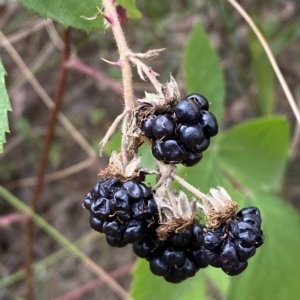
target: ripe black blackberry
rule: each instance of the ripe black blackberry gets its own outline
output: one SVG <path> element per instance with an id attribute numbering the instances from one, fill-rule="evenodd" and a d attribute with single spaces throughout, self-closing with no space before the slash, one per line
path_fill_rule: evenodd
<path id="1" fill-rule="evenodd" d="M 214 230 L 204 229 L 204 256 L 207 262 L 212 266 L 217 268 L 221 267 L 226 274 L 234 276 L 239 274 L 245 270 L 248 264 L 247 260 L 255 254 L 257 248 L 263 244 L 264 240 L 264 236 L 260 226 L 262 222 L 259 209 L 255 207 L 251 207 L 240 210 L 228 223 L 222 223 L 220 227 Z"/>
<path id="2" fill-rule="evenodd" d="M 149 261 L 150 270 L 154 275 L 163 276 L 166 281 L 173 283 L 179 283 L 186 279 L 195 275 L 197 271 L 208 266 L 208 264 L 205 260 L 203 254 L 203 231 L 201 226 L 196 220 L 190 229 L 187 229 L 181 233 L 172 233 L 167 239 L 163 239 L 158 236 L 154 228 L 146 234 L 142 240 L 133 244 L 133 250 L 136 255 Z"/>
<path id="3" fill-rule="evenodd" d="M 209 104 L 206 98 L 198 94 L 192 94 L 165 109 L 161 107 L 148 116 L 141 124 L 141 130 L 146 136 L 152 140 L 152 153 L 155 158 L 166 163 L 181 163 L 186 166 L 192 166 L 198 163 L 202 157 L 202 152 L 206 150 L 209 146 L 211 137 L 215 136 L 218 132 L 218 124 L 214 115 L 208 111 Z"/>
<path id="4" fill-rule="evenodd" d="M 157 207 L 150 189 L 146 185 L 135 180 L 130 180 L 125 182 L 112 178 L 107 178 L 98 181 L 97 183 L 85 197 L 83 205 L 86 209 L 90 211 L 90 225 L 95 230 L 106 234 L 107 243 L 112 246 L 119 247 L 123 247 L 130 243 L 134 243 L 143 239 L 145 235 L 157 222 Z"/>

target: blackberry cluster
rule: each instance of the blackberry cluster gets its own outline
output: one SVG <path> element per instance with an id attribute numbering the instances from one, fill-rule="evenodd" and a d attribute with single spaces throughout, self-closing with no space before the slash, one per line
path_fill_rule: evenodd
<path id="1" fill-rule="evenodd" d="M 251 207 L 240 210 L 237 214 L 228 224 L 223 224 L 218 228 L 214 230 L 208 230 L 203 234 L 204 240 L 204 256 L 209 265 L 217 268 L 221 267 L 224 272 L 229 275 L 238 275 L 246 269 L 248 264 L 247 260 L 255 254 L 257 248 L 263 244 L 264 240 L 264 236 L 260 226 L 262 222 L 259 209 L 255 207 Z"/>
<path id="2" fill-rule="evenodd" d="M 166 163 L 181 163 L 186 166 L 192 166 L 198 163 L 202 157 L 202 152 L 206 150 L 209 146 L 211 137 L 215 136 L 218 132 L 218 124 L 214 115 L 209 112 L 209 104 L 206 98 L 198 94 L 192 94 L 180 100 L 171 111 L 166 112 L 162 111 L 157 112 L 142 123 L 142 130 L 146 136 L 152 140 L 152 153 L 155 158 Z"/>
<path id="3" fill-rule="evenodd" d="M 201 226 L 195 221 L 192 229 L 187 229 L 183 232 L 178 234 L 174 233 L 168 239 L 162 239 L 158 237 L 155 230 L 148 232 L 142 240 L 133 244 L 133 250 L 136 255 L 149 261 L 150 269 L 152 273 L 158 276 L 163 276 L 166 281 L 173 283 L 179 283 L 190 277 L 194 276 L 197 271 L 208 266 L 208 264 L 205 260 L 203 254 L 203 231 Z"/>
<path id="4" fill-rule="evenodd" d="M 151 228 L 156 226 L 158 217 L 157 210 L 157 206 L 150 189 L 145 184 L 132 180 L 121 182 L 119 179 L 107 178 L 99 181 L 97 183 L 85 197 L 83 205 L 86 209 L 90 211 L 90 224 L 93 229 L 106 235 L 106 240 L 109 245 L 116 247 L 123 247 L 130 243 L 134 243 L 143 239 L 145 235 Z"/>

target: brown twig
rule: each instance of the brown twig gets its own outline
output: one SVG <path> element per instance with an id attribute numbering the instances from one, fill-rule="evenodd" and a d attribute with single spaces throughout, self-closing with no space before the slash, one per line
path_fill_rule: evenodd
<path id="1" fill-rule="evenodd" d="M 30 204 L 30 208 L 35 212 L 38 202 L 39 198 L 43 188 L 45 172 L 47 164 L 48 157 L 53 139 L 54 136 L 55 126 L 57 120 L 57 116 L 61 106 L 62 98 L 66 84 L 68 70 L 63 63 L 69 58 L 70 50 L 70 30 L 69 28 L 65 30 L 64 35 L 65 45 L 63 57 L 63 61 L 61 65 L 59 75 L 57 88 L 54 99 L 54 106 L 52 110 L 48 126 L 48 131 L 45 139 L 37 173 L 36 179 L 36 183 L 34 189 L 32 198 Z M 33 225 L 32 220 L 28 218 L 26 222 L 25 230 L 26 232 L 26 243 L 25 247 L 26 257 L 26 275 L 27 297 L 28 300 L 32 300 L 35 298 L 34 295 L 33 274 L 31 266 L 33 261 L 33 255 L 32 246 L 34 238 L 33 229 Z"/>
<path id="2" fill-rule="evenodd" d="M 80 297 L 82 297 L 88 292 L 98 287 L 103 286 L 104 282 L 102 278 L 91 281 L 91 282 L 88 283 L 61 296 L 57 297 L 51 300 L 69 300 L 84 299 Z M 133 266 L 132 262 L 120 268 L 109 273 L 108 273 L 112 278 L 116 279 L 121 277 L 130 273 L 133 267 Z"/>
<path id="3" fill-rule="evenodd" d="M 22 73 L 26 79 L 40 98 L 50 110 L 54 108 L 54 103 L 28 67 L 27 66 L 22 58 L 16 50 L 8 40 L 4 34 L 0 30 L 0 40 L 6 41 L 4 47 L 13 60 L 19 68 Z M 69 132 L 72 137 L 80 146 L 87 154 L 89 158 L 79 164 L 86 163 L 85 167 L 92 165 L 97 157 L 97 155 L 94 149 L 86 139 L 66 117 L 63 113 L 59 112 L 58 117 L 59 120 L 65 129 Z M 73 174 L 69 170 L 69 174 Z M 30 182 L 32 183 L 31 177 Z"/>
<path id="4" fill-rule="evenodd" d="M 92 68 L 82 63 L 79 59 L 70 57 L 71 58 L 64 63 L 65 67 L 75 70 L 81 73 L 89 76 L 104 84 L 104 85 L 108 87 L 113 91 L 119 94 L 123 95 L 123 91 L 122 84 L 116 82 L 110 79 L 104 74 L 99 71 Z"/>

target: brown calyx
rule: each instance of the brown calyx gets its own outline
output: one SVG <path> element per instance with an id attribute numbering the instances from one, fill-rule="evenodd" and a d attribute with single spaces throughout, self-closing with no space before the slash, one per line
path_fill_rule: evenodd
<path id="1" fill-rule="evenodd" d="M 130 176 L 126 175 L 119 169 L 114 166 L 109 166 L 103 170 L 100 170 L 99 174 L 98 175 L 99 177 L 108 178 L 115 178 L 123 182 L 124 182 L 135 179 L 141 182 L 145 180 L 145 176 L 144 172 L 138 172 L 140 171 L 135 172 L 131 175 Z"/>
<path id="2" fill-rule="evenodd" d="M 98 175 L 99 177 L 108 178 L 115 178 L 123 182 L 129 181 L 134 179 L 139 181 L 140 182 L 144 181 L 146 173 L 142 171 L 138 170 L 130 173 L 131 174 L 125 174 L 125 173 L 120 167 L 115 164 L 113 160 L 110 160 L 109 164 L 104 170 L 100 170 L 99 174 Z M 117 156 L 121 159 L 122 157 L 120 152 Z"/>
<path id="3" fill-rule="evenodd" d="M 145 120 L 150 118 L 155 114 L 173 113 L 173 111 L 171 107 L 168 105 L 164 104 L 162 105 L 158 105 L 152 106 L 146 105 L 142 105 L 137 108 L 135 118 L 136 116 L 136 124 L 140 129 L 142 126 L 142 124 Z"/>
<path id="4" fill-rule="evenodd" d="M 233 218 L 236 214 L 238 207 L 237 203 L 233 201 L 230 201 L 223 207 L 218 210 L 211 208 L 205 217 L 206 219 L 206 225 L 207 227 L 212 229 L 220 227 L 222 223 L 226 223 L 229 220 Z"/>
<path id="5" fill-rule="evenodd" d="M 140 106 L 136 108 L 135 116 L 136 120 L 136 125 L 140 128 L 142 127 L 142 123 L 150 116 L 154 115 L 155 109 L 153 106 L 145 105 L 140 105 Z"/>
<path id="6" fill-rule="evenodd" d="M 192 228 L 192 227 L 194 223 L 194 216 L 192 217 L 185 217 L 183 216 L 179 218 L 174 218 L 168 221 L 163 223 L 158 227 L 156 231 L 158 236 L 163 239 L 167 239 L 172 233 L 181 233 L 188 229 Z"/>

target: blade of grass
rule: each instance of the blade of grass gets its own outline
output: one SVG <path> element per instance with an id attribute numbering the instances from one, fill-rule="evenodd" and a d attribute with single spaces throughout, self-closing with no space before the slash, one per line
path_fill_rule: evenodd
<path id="1" fill-rule="evenodd" d="M 18 210 L 26 215 L 33 220 L 33 222 L 37 225 L 44 231 L 61 245 L 63 246 L 80 261 L 90 270 L 100 278 L 115 292 L 123 299 L 131 299 L 130 295 L 110 276 L 99 266 L 87 256 L 71 242 L 53 227 L 41 217 L 37 214 L 33 212 L 30 208 L 19 199 L 12 194 L 2 186 L 0 186 L 0 195 L 9 203 Z"/>
<path id="2" fill-rule="evenodd" d="M 68 255 L 69 251 L 65 247 L 61 249 L 41 260 L 33 264 L 32 268 L 35 274 L 36 273 L 45 269 Z M 4 288 L 17 282 L 24 279 L 26 275 L 25 270 L 20 270 L 8 276 L 7 276 L 0 280 L 0 289 Z M 92 242 L 97 239 L 102 237 L 104 235 L 102 235 L 97 232 L 94 231 L 89 234 L 81 238 L 74 242 L 72 243 L 78 247 L 82 246 L 86 243 L 88 242 Z"/>
<path id="3" fill-rule="evenodd" d="M 298 123 L 300 124 L 300 113 L 295 100 L 280 70 L 272 52 L 269 46 L 264 37 L 259 30 L 255 24 L 252 19 L 242 7 L 234 0 L 228 0 L 233 7 L 238 11 L 252 29 L 259 40 L 265 51 L 272 66 L 285 94 Z"/>

